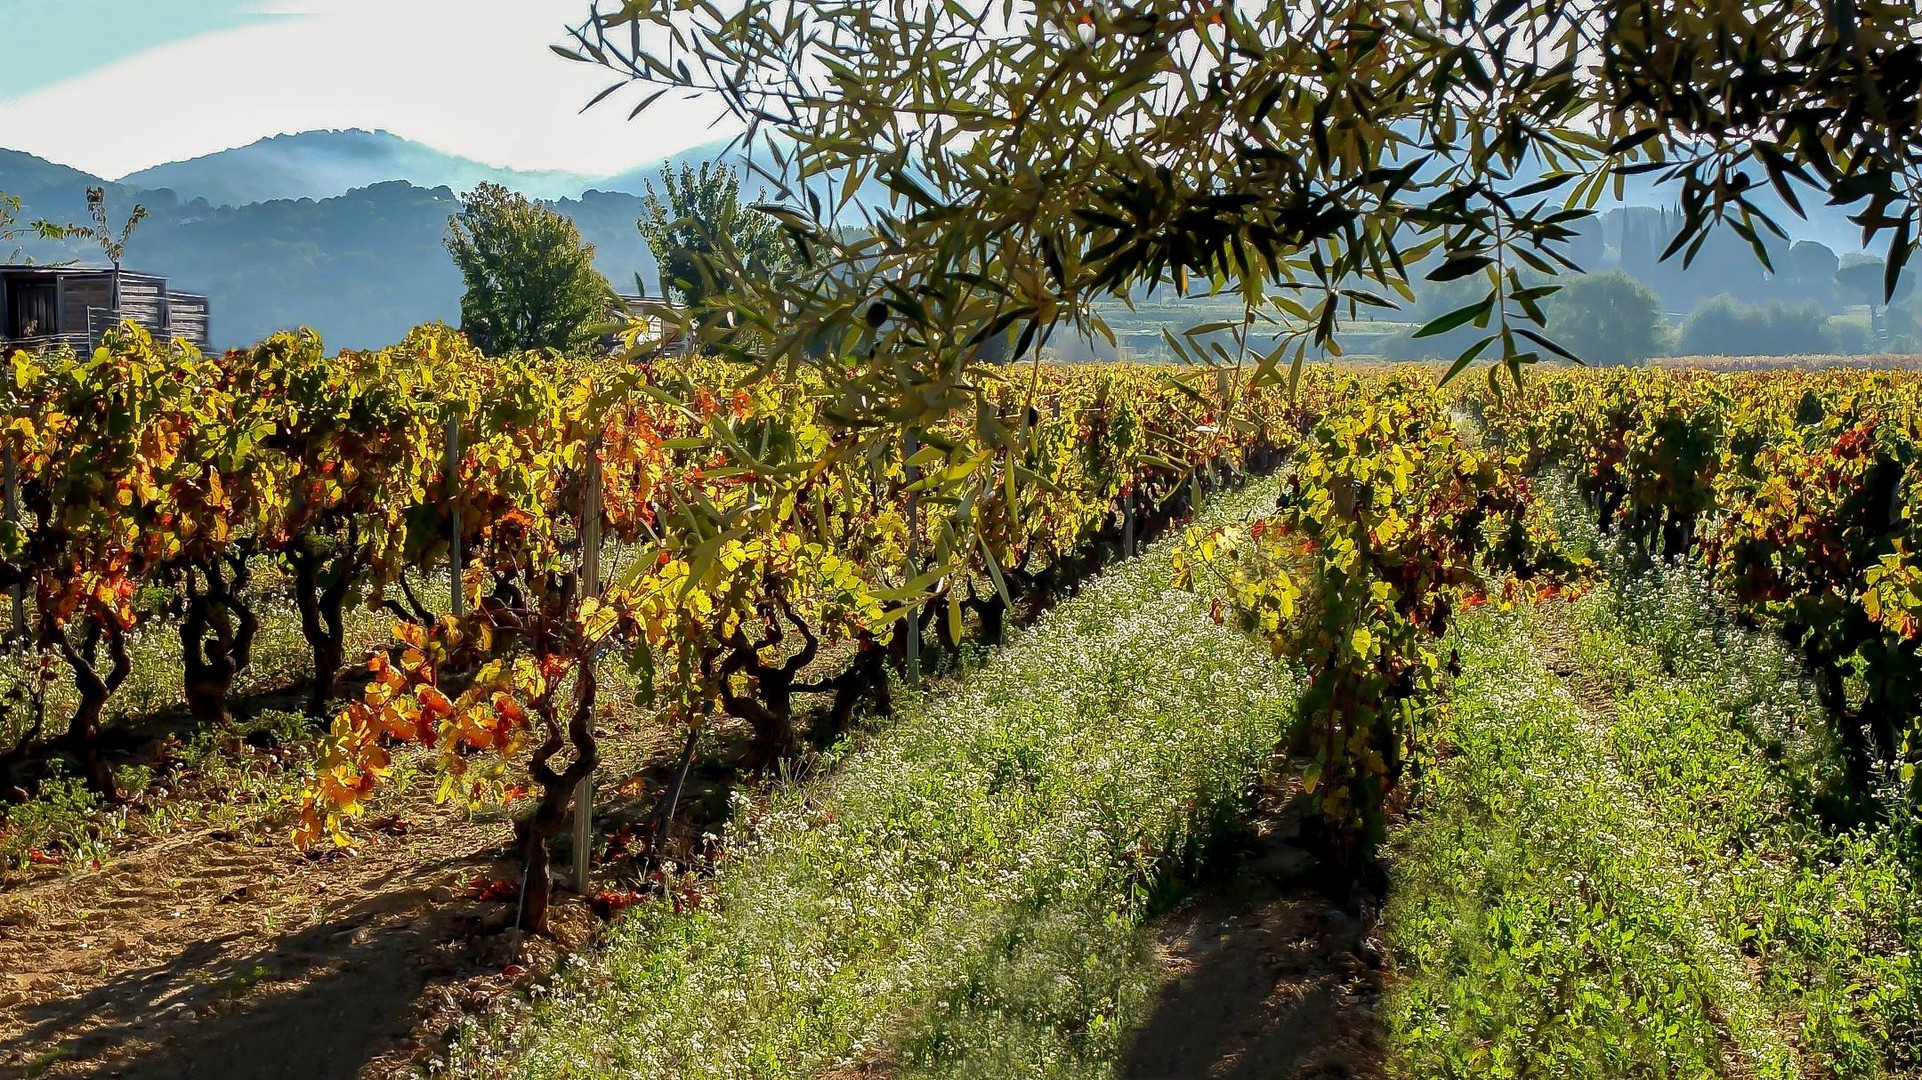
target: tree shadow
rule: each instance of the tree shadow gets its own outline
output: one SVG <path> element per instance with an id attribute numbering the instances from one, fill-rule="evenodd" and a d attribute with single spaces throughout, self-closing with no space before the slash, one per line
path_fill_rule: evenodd
<path id="1" fill-rule="evenodd" d="M 1380 909 L 1381 891 L 1319 860 L 1299 838 L 1302 807 L 1293 804 L 1263 815 L 1251 831 L 1249 846 L 1223 876 L 1201 885 L 1189 903 L 1159 920 L 1153 930 L 1171 976 L 1129 1045 L 1118 1072 L 1130 1080 L 1255 1080 L 1379 1077 L 1384 1073 L 1382 1032 L 1376 1013 L 1382 986 L 1380 948 L 1374 937 L 1374 912 Z"/>
<path id="2" fill-rule="evenodd" d="M 285 1080 L 348 1080 L 358 1074 L 384 1044 L 409 1032 L 416 1002 L 437 972 L 432 949 L 446 934 L 431 917 L 395 918 L 430 901 L 425 888 L 377 895 L 324 921 L 250 951 L 227 955 L 240 933 L 197 942 L 163 963 L 130 970 L 77 996 L 24 1005 L 25 1029 L 0 1042 L 0 1059 L 61 1065 L 61 1076 L 171 1080 L 245 1076 Z"/>

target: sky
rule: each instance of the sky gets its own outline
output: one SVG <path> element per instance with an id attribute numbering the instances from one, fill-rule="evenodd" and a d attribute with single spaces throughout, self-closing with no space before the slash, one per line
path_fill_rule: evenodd
<path id="1" fill-rule="evenodd" d="M 108 178 L 285 133 L 334 128 L 380 129 L 497 167 L 562 170 L 603 177 L 731 133 L 711 126 L 716 111 L 703 103 L 664 99 L 632 122 L 626 116 L 639 95 L 624 90 L 581 115 L 581 107 L 614 78 L 605 68 L 563 60 L 548 48 L 585 17 L 588 0 L 0 0 L 0 147 L 22 150 Z"/>

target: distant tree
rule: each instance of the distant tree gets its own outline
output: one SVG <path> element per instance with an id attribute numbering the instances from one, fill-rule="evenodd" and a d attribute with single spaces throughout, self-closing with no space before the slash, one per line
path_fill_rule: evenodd
<path id="1" fill-rule="evenodd" d="M 1591 269 L 1598 268 L 1607 261 L 1607 245 L 1604 219 L 1599 218 L 1587 218 L 1573 224 L 1571 228 L 1574 235 L 1570 238 L 1567 254 L 1576 265 Z"/>
<path id="2" fill-rule="evenodd" d="M 1712 297 L 1697 308 L 1684 326 L 1677 352 L 1683 355 L 1771 356 L 1832 354 L 1840 351 L 1840 342 L 1820 304 L 1812 302 L 1796 305 L 1773 302 L 1762 305 L 1744 305 L 1727 294 Z"/>
<path id="3" fill-rule="evenodd" d="M 1849 303 L 1878 304 L 1885 298 L 1884 285 L 1885 262 L 1881 259 L 1861 254 L 1851 254 L 1839 262 L 1834 278 L 1837 287 Z"/>
<path id="4" fill-rule="evenodd" d="M 1561 343 L 1590 364 L 1617 365 L 1638 362 L 1663 353 L 1669 344 L 1669 330 L 1662 313 L 1661 301 L 1652 289 L 1623 270 L 1574 277 L 1551 299 L 1548 327 Z"/>
<path id="5" fill-rule="evenodd" d="M 1888 338 L 1883 322 L 1888 304 L 1904 302 L 1914 291 L 1914 276 L 1906 275 L 1898 279 L 1894 293 L 1890 295 L 1886 289 L 1886 265 L 1883 259 L 1857 253 L 1842 258 L 1834 276 L 1835 286 L 1846 303 L 1866 305 L 1870 316 L 1870 333 L 1872 341 L 1880 343 Z"/>
<path id="6" fill-rule="evenodd" d="M 1839 260 L 1835 252 L 1820 242 L 1804 240 L 1793 244 L 1779 267 L 1782 283 L 1805 299 L 1833 299 Z"/>
<path id="7" fill-rule="evenodd" d="M 1768 279 L 1749 242 L 1730 229 L 1712 231 L 1692 261 L 1684 268 L 1682 254 L 1674 255 L 1667 263 L 1673 288 L 1658 288 L 1675 310 L 1690 310 L 1704 299 L 1724 291 L 1745 302 L 1756 303 L 1770 298 Z M 1768 254 L 1771 265 L 1780 266 L 1789 246 L 1763 229 L 1757 234 Z"/>
<path id="8" fill-rule="evenodd" d="M 1652 220 L 1656 212 L 1634 207 L 1624 209 L 1622 216 L 1622 231 L 1618 249 L 1618 260 L 1621 268 L 1642 281 L 1653 274 L 1658 264 L 1657 256 L 1661 248 Z"/>
<path id="9" fill-rule="evenodd" d="M 1826 324 L 1827 332 L 1835 339 L 1835 352 L 1845 355 L 1859 355 L 1882 351 L 1913 351 L 1892 349 L 1885 344 L 1879 345 L 1871 341 L 1867 323 L 1844 317 L 1830 317 Z M 1890 326 L 1893 333 L 1893 322 Z"/>
<path id="10" fill-rule="evenodd" d="M 73 227 L 67 230 L 67 235 L 94 240 L 110 263 L 113 271 L 111 283 L 111 306 L 117 314 L 120 306 L 120 279 L 126 247 L 132 235 L 149 214 L 147 208 L 137 202 L 117 230 L 112 225 L 104 188 L 90 186 L 86 191 L 86 203 L 91 225 Z"/>
<path id="11" fill-rule="evenodd" d="M 608 318 L 613 289 L 593 267 L 594 246 L 585 242 L 571 219 L 500 185 L 485 182 L 463 196 L 463 211 L 449 217 L 444 242 L 463 278 L 465 289 L 461 302 L 461 328 L 480 349 L 494 355 L 542 347 L 568 352 L 591 345 L 596 338 L 591 328 Z"/>
<path id="12" fill-rule="evenodd" d="M 1922 299 L 1912 294 L 1905 302 L 1890 306 L 1885 314 L 1889 340 L 1878 344 L 1879 351 L 1908 355 L 1922 353 Z"/>
<path id="13" fill-rule="evenodd" d="M 740 179 L 732 168 L 705 161 L 697 168 L 683 163 L 677 174 L 663 165 L 659 191 L 649 181 L 644 199 L 645 216 L 636 222 L 656 259 L 662 292 L 693 306 L 712 296 L 717 275 L 706 263 L 715 259 L 734 261 L 750 274 L 765 277 L 791 265 L 792 245 L 774 219 L 740 204 Z"/>
<path id="14" fill-rule="evenodd" d="M 0 192 L 0 245 L 10 245 L 0 260 L 9 263 L 25 263 L 33 261 L 19 245 L 20 241 L 30 239 L 59 240 L 75 234 L 75 228 L 44 220 L 25 222 L 20 219 L 24 204 L 19 197 Z"/>

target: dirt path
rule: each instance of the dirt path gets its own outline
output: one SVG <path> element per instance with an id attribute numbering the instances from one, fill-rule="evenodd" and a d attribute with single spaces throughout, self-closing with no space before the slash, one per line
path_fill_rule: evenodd
<path id="1" fill-rule="evenodd" d="M 512 880 L 519 864 L 507 856 L 511 830 L 503 813 L 473 821 L 431 804 L 431 784 L 423 783 L 374 812 L 370 844 L 358 852 L 304 856 L 289 846 L 285 822 L 268 816 L 238 832 L 197 830 L 166 837 L 94 869 L 51 873 L 0 894 L 0 1076 L 186 1078 L 243 1076 L 296 1080 L 329 1080 L 396 1075 L 435 1051 L 442 1035 L 464 1014 L 481 1011 L 511 986 L 543 974 L 566 949 L 585 944 L 597 923 L 583 902 L 571 899 L 558 910 L 559 942 L 525 937 L 512 929 L 514 902 L 476 896 L 475 879 Z M 666 739 L 635 734 L 609 741 L 602 823 L 639 819 L 656 777 L 674 757 Z"/>
<path id="2" fill-rule="evenodd" d="M 1253 823 L 1248 847 L 1228 877 L 1204 887 L 1191 902 L 1152 925 L 1166 980 L 1161 997 L 1124 1058 L 1120 1075 L 1135 1080 L 1285 1080 L 1289 1078 L 1369 1078 L 1383 1076 L 1383 1043 L 1376 1013 L 1382 989 L 1382 952 L 1374 925 L 1380 897 L 1354 895 L 1349 879 L 1323 869 L 1299 841 L 1303 813 L 1298 795 L 1272 796 Z"/>
<path id="3" fill-rule="evenodd" d="M 478 973 L 481 959 L 455 944 L 463 921 L 486 917 L 479 902 L 454 902 L 468 877 L 491 868 L 495 830 L 474 827 L 435 845 L 432 857 L 398 836 L 358 857 L 308 861 L 274 838 L 202 833 L 181 837 L 97 870 L 27 888 L 0 899 L 0 970 L 7 971 L 0 1026 L 0 1064 L 28 1075 L 189 1077 L 232 1075 L 232 1062 L 247 1060 L 257 1076 L 352 1077 L 393 1039 L 406 1034 L 422 991 L 432 978 Z"/>

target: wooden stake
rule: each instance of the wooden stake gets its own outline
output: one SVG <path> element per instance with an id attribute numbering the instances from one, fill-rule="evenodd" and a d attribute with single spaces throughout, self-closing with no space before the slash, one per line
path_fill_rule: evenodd
<path id="1" fill-rule="evenodd" d="M 920 606 L 918 600 L 907 615 L 906 640 L 906 671 L 909 684 L 916 687 L 920 685 L 920 631 L 919 620 Z M 918 494 L 910 490 L 907 495 L 907 552 L 906 577 L 911 583 L 918 575 Z M 917 441 L 913 432 L 904 433 L 904 458 L 911 458 L 917 451 Z M 904 465 L 907 484 L 911 487 L 917 478 L 917 468 Z"/>
<path id="2" fill-rule="evenodd" d="M 17 484 L 18 484 L 16 458 L 10 442 L 4 449 L 4 512 L 6 523 L 17 525 L 19 520 Z M 9 587 L 12 619 L 9 637 L 16 641 L 24 640 L 26 635 L 23 588 L 22 583 L 16 582 Z"/>
<path id="3" fill-rule="evenodd" d="M 462 526 L 458 500 L 460 491 L 458 470 L 461 456 L 459 420 L 457 416 L 449 416 L 446 422 L 444 478 L 450 506 L 450 563 L 449 576 L 451 592 L 450 613 L 457 619 L 462 616 L 464 608 L 464 586 L 463 582 L 464 560 L 462 554 Z"/>
<path id="4" fill-rule="evenodd" d="M 598 445 L 589 448 L 580 522 L 582 549 L 580 571 L 580 584 L 583 600 L 601 596 L 600 558 L 602 513 L 602 479 Z M 586 895 L 590 875 L 594 786 L 594 776 L 590 773 L 578 783 L 574 796 L 573 837 L 574 859 L 574 888 L 577 894 Z M 588 680 L 577 677 L 577 693 L 587 694 Z M 584 663 L 594 663 L 594 652 L 591 648 Z"/>
<path id="5" fill-rule="evenodd" d="M 656 831 L 651 844 L 654 864 L 658 866 L 664 859 L 666 846 L 677 809 L 678 801 L 691 768 L 693 757 L 699 741 L 700 727 L 692 727 L 689 731 L 680 759 L 665 796 Z"/>

